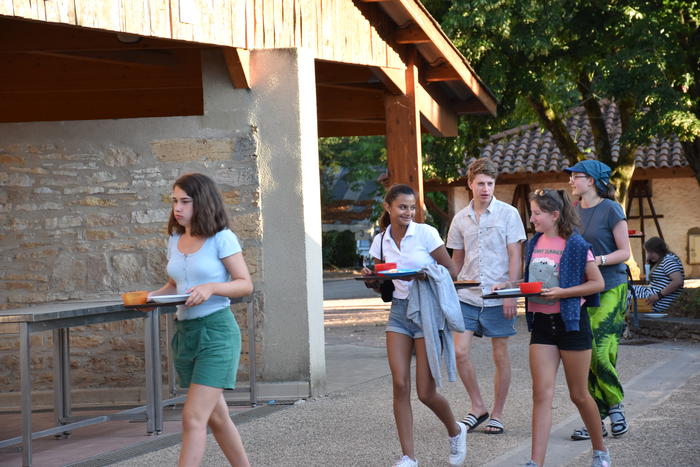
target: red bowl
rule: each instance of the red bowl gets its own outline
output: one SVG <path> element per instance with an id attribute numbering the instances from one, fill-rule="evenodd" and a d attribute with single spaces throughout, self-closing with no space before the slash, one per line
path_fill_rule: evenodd
<path id="1" fill-rule="evenodd" d="M 520 292 L 525 294 L 532 293 L 537 293 L 542 292 L 543 282 L 525 282 L 519 284 Z"/>
<path id="2" fill-rule="evenodd" d="M 397 268 L 397 263 L 380 263 L 374 265 L 374 270 L 377 274 L 379 272 Z"/>

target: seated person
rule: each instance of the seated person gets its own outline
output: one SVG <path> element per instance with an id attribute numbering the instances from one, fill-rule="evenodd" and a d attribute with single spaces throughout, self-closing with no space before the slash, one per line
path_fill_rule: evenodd
<path id="1" fill-rule="evenodd" d="M 633 285 L 634 291 L 637 297 L 646 299 L 647 303 L 652 306 L 653 312 L 659 313 L 666 312 L 674 301 L 679 297 L 684 283 L 684 269 L 681 261 L 677 255 L 670 252 L 664 240 L 658 237 L 651 237 L 644 244 L 648 261 L 650 265 L 649 285 Z"/>

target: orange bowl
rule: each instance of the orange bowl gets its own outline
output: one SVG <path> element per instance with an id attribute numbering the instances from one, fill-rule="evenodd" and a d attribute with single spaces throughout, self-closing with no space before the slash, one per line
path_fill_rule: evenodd
<path id="1" fill-rule="evenodd" d="M 147 303 L 148 299 L 148 291 L 131 291 L 133 292 L 128 292 L 121 295 L 122 300 L 125 305 L 131 305 L 129 306 L 138 305 L 142 305 Z"/>
<path id="2" fill-rule="evenodd" d="M 520 283 L 519 286 L 520 292 L 525 294 L 532 293 L 537 293 L 542 292 L 543 282 L 526 282 L 524 283 Z"/>
<path id="3" fill-rule="evenodd" d="M 374 265 L 374 269 L 375 273 L 392 269 L 396 269 L 397 267 L 397 263 L 380 263 Z"/>

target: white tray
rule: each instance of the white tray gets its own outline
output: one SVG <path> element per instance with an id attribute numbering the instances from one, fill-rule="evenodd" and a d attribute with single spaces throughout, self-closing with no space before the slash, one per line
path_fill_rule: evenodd
<path id="1" fill-rule="evenodd" d="M 185 301 L 189 296 L 189 294 L 182 294 L 178 295 L 171 295 L 151 296 L 149 301 L 155 303 L 163 304 L 170 303 Z"/>
<path id="2" fill-rule="evenodd" d="M 521 293 L 519 288 L 509 288 L 505 289 L 495 290 L 492 293 L 499 295 L 506 295 L 517 294 Z"/>

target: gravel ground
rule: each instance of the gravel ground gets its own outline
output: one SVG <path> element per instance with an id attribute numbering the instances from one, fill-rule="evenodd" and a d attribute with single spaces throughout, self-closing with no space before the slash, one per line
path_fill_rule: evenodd
<path id="1" fill-rule="evenodd" d="M 383 374 L 339 391 L 307 400 L 239 425 L 252 466 L 324 466 L 328 465 L 371 466 L 389 465 L 401 456 L 392 416 L 390 376 Z M 627 407 L 629 418 L 634 417 L 630 433 L 622 438 L 607 441 L 616 466 L 700 465 L 697 436 L 698 404 L 700 376 L 695 375 L 679 388 L 659 400 L 659 404 L 639 414 L 633 405 Z M 478 431 L 469 435 L 469 453 L 466 465 L 481 465 L 493 461 L 511 450 L 529 445 L 531 398 L 527 351 L 529 337 L 522 314 L 518 320 L 518 335 L 511 339 L 512 383 L 503 421 L 506 426 L 506 434 L 494 436 Z M 346 349 L 375 348 L 375 353 L 385 346 L 384 327 L 389 307 L 376 297 L 371 299 L 326 300 L 326 345 Z M 618 366 L 623 383 L 643 373 L 651 366 L 686 351 L 697 351 L 698 345 L 652 341 L 620 346 Z M 444 428 L 430 411 L 413 396 L 413 403 L 416 450 L 421 466 L 447 465 L 447 440 Z M 477 339 L 471 351 L 486 402 L 491 403 L 493 367 L 489 339 Z M 553 404 L 553 426 L 572 417 L 577 412 L 568 397 L 562 371 L 559 371 Z M 175 446 L 117 464 L 122 466 L 171 465 L 176 464 L 179 447 Z M 446 383 L 441 392 L 448 398 L 458 418 L 466 415 L 468 401 L 461 382 Z M 210 435 L 204 465 L 228 465 Z M 568 465 L 590 465 L 590 453 L 572 455 Z M 352 365 L 353 352 L 347 352 L 347 358 L 327 365 Z M 566 438 L 570 433 L 554 432 L 552 438 Z"/>

